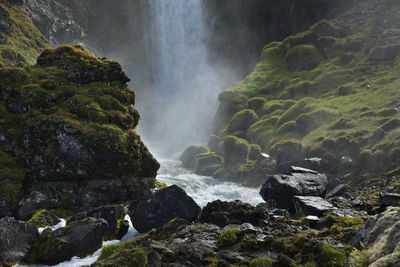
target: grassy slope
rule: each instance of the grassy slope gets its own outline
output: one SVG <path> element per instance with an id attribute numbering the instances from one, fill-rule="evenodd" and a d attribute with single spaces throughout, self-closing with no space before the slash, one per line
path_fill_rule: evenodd
<path id="1" fill-rule="evenodd" d="M 8 3 L 0 0 L 0 8 L 6 11 L 7 15 L 1 19 L 9 18 L 10 26 L 9 33 L 2 33 L 1 36 L 4 41 L 0 45 L 0 66 L 4 67 L 12 65 L 18 62 L 24 62 L 34 64 L 38 55 L 45 49 L 49 47 L 48 41 L 33 24 L 25 10 L 20 7 L 8 4 Z"/>
<path id="2" fill-rule="evenodd" d="M 367 60 L 370 48 L 399 43 L 400 37 L 399 25 L 400 21 L 400 4 L 393 1 L 378 1 L 386 3 L 375 6 L 377 1 L 367 1 L 331 22 L 323 22 L 314 26 L 308 31 L 288 38 L 281 42 L 274 42 L 264 48 L 259 62 L 252 73 L 248 76 L 236 87 L 224 91 L 220 97 L 221 103 L 217 116 L 226 126 L 235 113 L 249 107 L 248 103 L 256 97 L 261 102 L 263 98 L 266 104 L 256 109 L 260 120 L 249 127 L 247 134 L 247 141 L 258 144 L 267 152 L 278 144 L 293 139 L 305 146 L 308 156 L 322 156 L 328 158 L 339 158 L 353 152 L 352 158 L 360 162 L 359 166 L 369 167 L 370 162 L 381 164 L 385 162 L 385 167 L 392 167 L 398 163 L 400 147 L 400 128 L 385 132 L 386 136 L 379 140 L 372 138 L 375 131 L 390 120 L 400 118 L 397 108 L 392 105 L 394 101 L 400 99 L 399 80 L 400 57 L 382 61 Z M 303 55 L 314 55 L 322 61 L 312 70 L 302 70 L 296 65 Z M 332 43 L 327 50 L 313 48 L 323 42 Z M 346 64 L 346 57 L 354 59 Z M 352 147 L 352 151 L 347 151 L 347 147 Z M 293 54 L 300 56 L 293 59 Z M 314 39 L 316 31 L 319 36 Z M 220 137 L 225 133 L 222 129 Z"/>

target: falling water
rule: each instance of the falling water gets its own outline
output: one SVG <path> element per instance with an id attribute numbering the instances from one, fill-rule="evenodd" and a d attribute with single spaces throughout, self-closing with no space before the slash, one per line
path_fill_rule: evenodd
<path id="1" fill-rule="evenodd" d="M 141 0 L 143 6 L 141 15 L 146 22 L 144 27 L 146 27 L 145 38 L 148 54 L 151 59 L 152 81 L 146 86 L 149 91 L 147 101 L 138 101 L 139 109 L 142 115 L 141 127 L 142 133 L 150 143 L 161 143 L 168 146 L 174 152 L 182 150 L 185 146 L 195 143 L 205 143 L 210 133 L 213 118 L 217 105 L 218 93 L 226 86 L 217 71 L 209 63 L 207 43 L 208 30 L 211 23 L 205 22 L 204 7 L 204 2 L 200 0 Z"/>

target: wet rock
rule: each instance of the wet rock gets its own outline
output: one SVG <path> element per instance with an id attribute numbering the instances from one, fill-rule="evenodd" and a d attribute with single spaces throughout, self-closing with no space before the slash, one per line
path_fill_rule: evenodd
<path id="1" fill-rule="evenodd" d="M 295 166 L 317 171 L 321 171 L 321 167 L 323 166 L 323 162 L 324 160 L 320 158 L 309 158 L 300 160 L 281 163 L 276 165 L 275 169 L 273 171 L 274 174 L 291 174 L 292 172 L 292 167 Z"/>
<path id="2" fill-rule="evenodd" d="M 296 214 L 307 215 L 311 215 L 320 216 L 325 212 L 329 211 L 335 207 L 330 203 L 320 197 L 310 196 L 294 196 L 293 200 L 295 208 Z"/>
<path id="3" fill-rule="evenodd" d="M 90 217 L 98 219 L 103 219 L 107 221 L 108 225 L 105 233 L 106 235 L 106 239 L 114 239 L 117 234 L 124 236 L 129 228 L 129 223 L 128 228 L 124 227 L 121 228 L 121 224 L 120 224 L 125 216 L 125 207 L 122 205 L 106 205 L 108 206 L 103 206 L 86 211 L 76 214 L 68 220 L 71 221 L 81 220 L 85 218 Z"/>
<path id="4" fill-rule="evenodd" d="M 153 228 L 161 226 L 164 224 L 177 217 L 190 221 L 197 219 L 201 209 L 192 198 L 187 195 L 184 190 L 177 186 L 175 185 L 160 190 L 154 193 L 149 197 L 138 202 L 133 203 L 129 208 L 129 214 L 132 219 L 132 222 L 135 228 L 140 232 L 145 232 Z"/>
<path id="5" fill-rule="evenodd" d="M 123 238 L 127 233 L 129 229 L 129 221 L 125 220 L 121 221 L 119 221 L 119 224 L 116 230 L 115 238 L 119 240 Z"/>
<path id="6" fill-rule="evenodd" d="M 272 157 L 276 158 L 278 164 L 287 163 L 285 162 L 299 161 L 303 160 L 305 155 L 304 149 L 301 144 L 296 142 L 290 141 L 284 143 L 273 146 L 270 152 L 269 153 Z"/>
<path id="7" fill-rule="evenodd" d="M 400 194 L 394 193 L 385 192 L 380 194 L 380 198 L 382 205 L 387 206 L 400 206 Z"/>
<path id="8" fill-rule="evenodd" d="M 92 253 L 99 249 L 102 245 L 103 238 L 106 233 L 109 224 L 103 219 L 97 219 L 89 217 L 82 220 L 70 222 L 67 226 L 53 231 L 49 228 L 43 231 L 40 240 L 39 262 L 53 265 L 70 259 L 74 256 L 83 257 Z"/>
<path id="9" fill-rule="evenodd" d="M 294 205 L 292 200 L 294 196 L 324 196 L 326 191 L 326 186 L 328 181 L 326 176 L 315 171 L 297 167 L 292 167 L 291 174 L 279 174 L 271 176 L 268 176 L 267 180 L 262 187 L 260 191 L 260 194 L 264 200 L 271 203 L 278 208 L 283 208 L 294 212 Z"/>
<path id="10" fill-rule="evenodd" d="M 323 217 L 317 222 L 313 228 L 317 230 L 321 230 L 325 228 L 329 229 L 336 221 L 336 220 L 331 217 Z"/>
<path id="11" fill-rule="evenodd" d="M 50 201 L 48 197 L 40 192 L 34 191 L 28 196 L 23 199 L 19 202 L 18 217 L 19 219 L 23 220 L 27 220 L 32 217 L 36 210 L 47 209 L 48 209 L 50 205 Z"/>
<path id="12" fill-rule="evenodd" d="M 262 224 L 264 219 L 268 218 L 267 208 L 263 205 L 259 205 L 255 207 L 247 203 L 244 203 L 240 201 L 227 202 L 219 200 L 217 200 L 207 204 L 202 210 L 197 221 L 203 223 L 208 223 L 217 225 L 223 227 L 229 224 L 237 224 L 250 223 L 253 225 L 258 225 Z"/>
<path id="13" fill-rule="evenodd" d="M 200 154 L 209 152 L 209 149 L 206 147 L 198 145 L 192 145 L 185 150 L 179 158 L 180 161 L 182 161 L 182 166 L 186 168 L 191 169 L 195 168 L 196 160 L 198 155 Z"/>
<path id="14" fill-rule="evenodd" d="M 370 266 L 374 267 L 385 266 L 400 266 L 400 207 L 390 207 L 385 211 L 374 218 L 376 219 L 369 219 L 363 227 L 359 231 L 353 239 L 352 244 L 360 249 L 362 243 L 364 247 L 370 247 L 374 248 L 367 252 L 370 262 Z"/>
<path id="15" fill-rule="evenodd" d="M 305 222 L 307 222 L 307 223 L 311 228 L 315 228 L 316 224 L 320 221 L 320 218 L 317 216 L 313 215 L 309 215 L 305 217 Z"/>
<path id="16" fill-rule="evenodd" d="M 48 226 L 52 226 L 58 224 L 60 221 L 58 217 L 52 213 L 46 210 L 42 210 L 38 212 L 27 222 L 35 224 L 38 228 Z"/>
<path id="17" fill-rule="evenodd" d="M 27 257 L 33 244 L 34 244 L 37 239 L 38 230 L 34 224 L 18 221 L 13 218 L 7 217 L 0 219 L 0 264 L 5 260 L 19 259 L 21 260 Z"/>
<path id="18" fill-rule="evenodd" d="M 368 59 L 371 60 L 387 60 L 394 59 L 400 52 L 400 45 L 396 44 L 394 45 L 390 45 L 378 47 L 371 49 Z"/>
<path id="19" fill-rule="evenodd" d="M 339 184 L 328 193 L 327 196 L 330 197 L 342 196 L 346 191 L 346 185 L 342 184 Z"/>

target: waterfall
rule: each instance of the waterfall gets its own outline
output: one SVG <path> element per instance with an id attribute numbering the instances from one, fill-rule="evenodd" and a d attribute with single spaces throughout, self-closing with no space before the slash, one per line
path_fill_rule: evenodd
<path id="1" fill-rule="evenodd" d="M 210 24 L 205 21 L 204 1 L 198 0 L 141 0 L 141 15 L 145 21 L 143 30 L 146 46 L 147 56 L 150 60 L 152 75 L 151 81 L 145 86 L 148 91 L 146 101 L 138 102 L 139 111 L 142 115 L 141 127 L 143 136 L 149 143 L 160 143 L 174 147 L 175 152 L 182 149 L 187 145 L 195 143 L 205 143 L 210 132 L 213 116 L 216 110 L 218 93 L 223 89 L 218 73 L 209 63 L 207 44 L 207 30 Z"/>

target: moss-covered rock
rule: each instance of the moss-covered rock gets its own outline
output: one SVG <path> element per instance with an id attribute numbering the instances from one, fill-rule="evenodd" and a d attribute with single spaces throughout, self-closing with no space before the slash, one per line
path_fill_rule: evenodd
<path id="1" fill-rule="evenodd" d="M 232 118 L 228 124 L 226 128 L 226 133 L 228 134 L 232 134 L 239 131 L 247 132 L 248 128 L 253 124 L 258 121 L 258 117 L 254 110 L 249 109 L 245 109 L 235 114 Z"/>
<path id="2" fill-rule="evenodd" d="M 207 147 L 199 145 L 193 145 L 189 147 L 183 152 L 179 158 L 180 161 L 182 161 L 182 165 L 187 168 L 190 169 L 194 169 L 196 165 L 196 160 L 199 154 L 210 152 L 210 151 Z"/>
<path id="3" fill-rule="evenodd" d="M 154 181 L 159 165 L 141 141 L 134 129 L 139 119 L 138 112 L 132 108 L 136 96 L 127 86 L 128 79 L 117 62 L 96 57 L 79 45 L 65 45 L 58 48 L 45 50 L 39 57 L 36 65 L 22 65 L 0 69 L 0 93 L 3 97 L 0 102 L 0 132 L 3 138 L 0 148 L 4 165 L 0 174 L 0 182 L 3 183 L 1 197 L 12 208 L 23 195 L 21 185 L 40 187 L 50 181 L 56 182 L 67 181 L 83 182 L 98 179 L 108 180 L 125 179 L 138 180 L 150 178 Z M 148 183 L 142 189 L 149 189 L 153 184 Z"/>
<path id="4" fill-rule="evenodd" d="M 223 146 L 224 152 L 223 150 L 225 168 L 226 167 L 228 167 L 237 166 L 247 161 L 249 152 L 250 150 L 250 146 L 246 140 L 244 139 L 233 136 L 229 136 L 224 137 L 223 141 Z"/>
<path id="5" fill-rule="evenodd" d="M 212 176 L 217 169 L 220 168 L 223 162 L 223 158 L 220 156 L 212 152 L 207 152 L 209 153 L 203 153 L 198 155 L 196 161 L 195 167 L 194 169 L 195 173 L 202 175 Z"/>

